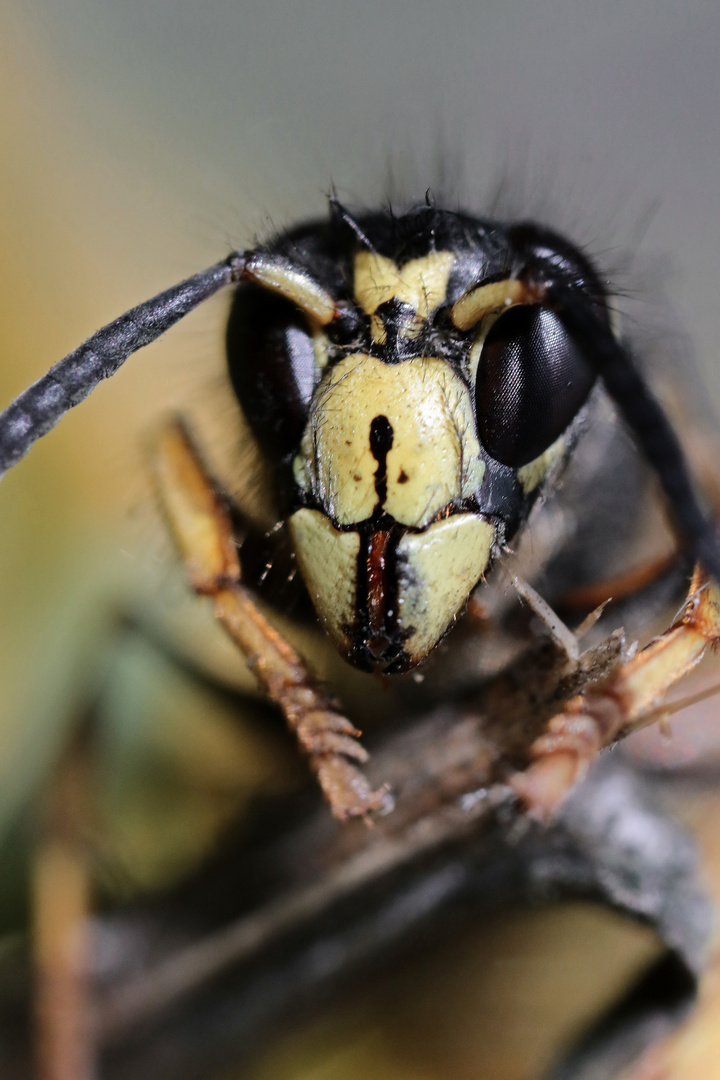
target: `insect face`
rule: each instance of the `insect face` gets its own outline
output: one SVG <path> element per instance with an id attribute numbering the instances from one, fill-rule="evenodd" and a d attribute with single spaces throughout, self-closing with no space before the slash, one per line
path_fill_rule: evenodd
<path id="1" fill-rule="evenodd" d="M 505 225 L 425 206 L 398 216 L 389 211 L 353 218 L 334 200 L 329 220 L 307 224 L 256 249 L 232 255 L 117 318 L 78 347 L 0 413 L 0 476 L 73 407 L 132 355 L 225 285 L 237 284 L 227 332 L 229 371 L 240 405 L 271 464 L 286 529 L 273 536 L 250 536 L 250 552 L 237 550 L 235 519 L 181 420 L 164 425 L 151 454 L 160 502 L 194 591 L 213 600 L 215 615 L 245 657 L 264 693 L 283 710 L 337 819 L 365 817 L 388 809 L 386 787 L 374 790 L 357 766 L 368 758 L 354 725 L 313 676 L 302 658 L 259 609 L 252 593 L 271 563 L 288 537 L 321 623 L 345 658 L 361 669 L 400 673 L 423 661 L 451 625 L 495 556 L 517 532 L 581 432 L 602 418 L 604 390 L 634 435 L 639 451 L 655 470 L 687 551 L 699 565 L 683 619 L 632 661 L 622 664 L 610 692 L 570 698 L 529 750 L 533 762 L 515 788 L 527 807 L 551 813 L 599 748 L 631 729 L 719 635 L 716 582 L 720 580 L 720 544 L 714 519 L 702 508 L 675 432 L 638 368 L 629 346 L 616 338 L 609 320 L 606 292 L 591 265 L 562 238 L 533 224 Z M 526 582 L 523 591 L 571 662 L 578 660 L 578 641 Z M 598 471 L 589 471 L 576 493 L 581 515 Z M 617 658 L 615 635 L 604 660 Z"/>
<path id="2" fill-rule="evenodd" d="M 448 630 L 499 549 L 522 524 L 551 470 L 569 450 L 595 376 L 582 351 L 553 312 L 537 305 L 531 281 L 523 279 L 530 239 L 561 267 L 568 282 L 606 315 L 601 287 L 580 256 L 544 234 L 508 230 L 485 221 L 426 207 L 397 218 L 388 213 L 353 221 L 338 208 L 329 223 L 309 225 L 268 245 L 268 255 L 281 260 L 272 281 L 238 287 L 228 329 L 228 355 L 232 385 L 259 441 L 278 467 L 280 497 L 302 574 L 321 621 L 343 655 L 359 668 L 399 672 L 419 664 Z M 318 305 L 317 297 L 328 296 L 332 305 Z"/>

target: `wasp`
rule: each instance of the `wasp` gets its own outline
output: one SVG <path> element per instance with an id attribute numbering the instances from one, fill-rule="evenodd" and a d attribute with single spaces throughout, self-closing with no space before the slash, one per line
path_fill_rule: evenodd
<path id="1" fill-rule="evenodd" d="M 467 606 L 478 611 L 513 548 L 536 535 L 538 510 L 571 489 L 577 514 L 601 539 L 592 570 L 596 603 L 611 596 L 602 579 L 614 560 L 629 497 L 641 503 L 648 479 L 635 476 L 638 454 L 654 471 L 666 498 L 683 556 L 698 563 L 685 607 L 667 632 L 634 657 L 615 649 L 612 670 L 585 663 L 585 681 L 566 681 L 550 723 L 529 749 L 527 767 L 510 780 L 529 810 L 548 813 L 583 772 L 597 750 L 650 717 L 667 688 L 695 664 L 720 633 L 717 581 L 720 577 L 720 547 L 714 522 L 698 496 L 677 436 L 613 317 L 611 287 L 591 259 L 564 237 L 533 222 L 502 223 L 432 204 L 352 214 L 333 196 L 327 219 L 301 225 L 245 252 L 240 251 L 132 310 L 96 333 L 0 414 L 0 469 L 6 470 L 94 387 L 209 296 L 226 286 L 235 287 L 226 334 L 229 383 L 271 471 L 280 525 L 272 534 L 239 541 L 238 512 L 203 465 L 201 452 L 180 420 L 166 424 L 155 443 L 153 465 L 160 501 L 195 592 L 213 601 L 216 616 L 237 644 L 267 695 L 282 708 L 337 818 L 370 817 L 391 807 L 389 791 L 372 789 L 360 768 L 367 756 L 342 705 L 314 679 L 305 661 L 257 605 L 264 578 L 255 571 L 286 554 L 295 563 L 316 620 L 347 664 L 392 680 L 432 665 L 444 640 L 450 653 Z M 576 668 L 581 658 L 577 640 L 533 586 L 515 574 L 512 581 Z M 569 571 L 587 555 L 574 530 L 552 549 L 551 564 Z M 600 487 L 606 495 L 602 511 L 593 507 Z"/>

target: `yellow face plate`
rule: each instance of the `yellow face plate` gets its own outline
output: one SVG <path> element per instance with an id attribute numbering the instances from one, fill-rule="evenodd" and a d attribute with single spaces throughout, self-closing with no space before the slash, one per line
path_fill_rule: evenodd
<path id="1" fill-rule="evenodd" d="M 336 642 L 347 650 L 349 643 L 345 628 L 353 624 L 356 614 L 357 557 L 360 549 L 360 535 L 355 532 L 341 532 L 334 528 L 326 516 L 316 511 L 301 509 L 289 518 L 289 527 L 302 575 L 323 627 Z"/>
<path id="2" fill-rule="evenodd" d="M 451 251 L 435 252 L 406 263 L 401 267 L 388 258 L 369 251 L 361 251 L 355 256 L 354 271 L 354 291 L 356 299 L 367 315 L 372 315 L 380 305 L 394 298 L 411 306 L 420 318 L 427 318 L 446 298 L 449 277 L 455 258 Z"/>
<path id="3" fill-rule="evenodd" d="M 436 358 L 420 357 L 389 365 L 370 355 L 356 354 L 343 359 L 328 372 L 316 395 L 295 472 L 296 479 L 314 496 L 338 525 L 351 525 L 371 517 L 379 502 L 374 481 L 378 463 L 371 450 L 370 427 L 377 415 L 385 416 L 392 427 L 393 441 L 386 458 L 387 494 L 382 508 L 401 524 L 421 529 L 449 504 L 471 496 L 480 487 L 486 466 L 481 458 L 468 390 L 447 363 Z"/>
<path id="4" fill-rule="evenodd" d="M 399 629 L 414 631 L 404 642 L 405 649 L 414 662 L 419 662 L 429 653 L 457 615 L 487 567 L 496 530 L 492 524 L 473 515 L 457 515 L 431 525 L 423 534 L 405 534 L 397 548 L 398 571 Z"/>
<path id="5" fill-rule="evenodd" d="M 471 514 L 460 514 L 432 524 L 423 533 L 407 533 L 401 538 L 395 555 L 392 586 L 397 596 L 397 628 L 410 664 L 419 663 L 431 650 L 453 622 L 488 565 L 496 530 L 492 524 Z M 323 513 L 302 508 L 290 517 L 289 525 L 301 571 L 323 626 L 341 650 L 350 656 L 353 642 L 349 630 L 355 626 L 359 615 L 356 606 L 360 536 L 358 532 L 336 530 Z"/>

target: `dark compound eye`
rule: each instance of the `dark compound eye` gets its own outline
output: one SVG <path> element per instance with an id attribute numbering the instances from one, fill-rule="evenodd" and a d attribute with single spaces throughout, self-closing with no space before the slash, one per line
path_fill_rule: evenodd
<path id="1" fill-rule="evenodd" d="M 586 399 L 595 380 L 595 374 L 584 359 L 578 346 L 552 312 L 537 305 L 515 306 L 499 317 L 490 329 L 482 349 L 476 384 L 476 406 L 478 433 L 481 441 L 490 455 L 503 464 L 516 468 L 528 463 L 549 447 L 569 425 Z"/>
<path id="2" fill-rule="evenodd" d="M 315 363 L 313 344 L 305 318 L 295 305 L 281 296 L 255 285 L 245 285 L 237 289 L 231 310 L 226 333 L 227 358 L 231 383 L 250 426 L 263 449 L 274 458 L 283 458 L 296 450 L 306 423 L 308 407 L 314 387 Z"/>

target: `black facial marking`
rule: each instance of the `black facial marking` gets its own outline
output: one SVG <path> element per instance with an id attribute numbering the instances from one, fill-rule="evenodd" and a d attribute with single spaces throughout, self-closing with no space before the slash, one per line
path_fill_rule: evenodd
<path id="1" fill-rule="evenodd" d="M 378 415 L 372 421 L 370 427 L 370 449 L 378 464 L 375 474 L 374 483 L 380 506 L 384 505 L 387 495 L 387 455 L 393 444 L 394 432 L 389 420 L 385 415 Z"/>
<path id="2" fill-rule="evenodd" d="M 357 584 L 355 622 L 345 629 L 352 642 L 349 661 L 360 670 L 371 671 L 379 666 L 383 671 L 396 672 L 407 670 L 409 660 L 403 648 L 403 642 L 412 631 L 400 631 L 398 624 L 398 597 L 397 548 L 404 531 L 388 519 L 379 523 L 388 527 L 377 528 L 375 523 L 368 522 L 360 529 L 361 542 L 357 560 Z"/>
<path id="3" fill-rule="evenodd" d="M 400 332 L 408 322 L 415 314 L 413 307 L 395 297 L 378 306 L 375 315 L 381 317 L 385 332 L 385 340 L 382 346 L 374 350 L 387 363 L 398 363 L 410 356 L 422 354 L 422 344 L 416 340 L 404 338 Z"/>

